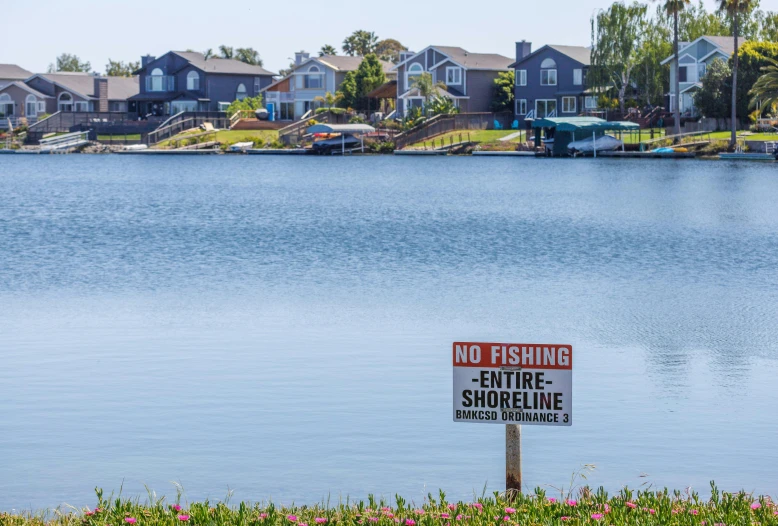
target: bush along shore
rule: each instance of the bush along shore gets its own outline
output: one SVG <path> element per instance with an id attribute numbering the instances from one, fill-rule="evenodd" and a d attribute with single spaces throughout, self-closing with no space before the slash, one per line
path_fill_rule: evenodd
<path id="1" fill-rule="evenodd" d="M 138 499 L 104 497 L 101 490 L 97 490 L 97 505 L 93 508 L 61 508 L 51 512 L 12 514 L 0 512 L 0 526 L 41 526 L 45 525 L 92 526 L 324 526 L 522 526 L 559 524 L 614 525 L 734 526 L 752 524 L 763 526 L 778 525 L 778 507 L 770 497 L 741 493 L 722 493 L 711 483 L 711 497 L 703 499 L 693 491 L 635 491 L 624 489 L 612 497 L 603 489 L 580 488 L 575 494 L 558 492 L 555 497 L 538 487 L 532 494 L 495 494 L 491 497 L 474 498 L 471 502 L 450 502 L 442 491 L 437 495 L 430 494 L 421 503 L 409 502 L 396 495 L 393 506 L 383 499 L 376 500 L 372 495 L 365 501 L 348 501 L 332 506 L 328 503 L 310 506 L 282 506 L 242 502 L 236 506 L 227 502 L 184 502 L 180 493 L 173 503 L 151 494 L 144 504 Z"/>

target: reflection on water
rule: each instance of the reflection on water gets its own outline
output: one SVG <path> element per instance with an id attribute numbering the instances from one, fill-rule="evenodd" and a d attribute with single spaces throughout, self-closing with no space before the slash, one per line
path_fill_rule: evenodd
<path id="1" fill-rule="evenodd" d="M 658 485 L 704 489 L 712 478 L 726 488 L 771 492 L 777 460 L 773 389 L 778 351 L 774 327 L 778 312 L 778 182 L 773 165 L 709 162 L 436 158 L 193 158 L 159 159 L 87 156 L 4 158 L 0 168 L 0 509 L 90 503 L 94 485 L 138 495 L 146 483 L 161 493 L 173 493 L 172 481 L 181 481 L 190 498 L 221 498 L 232 487 L 236 498 L 312 502 L 328 495 L 402 494 L 415 499 L 440 486 L 457 499 L 503 485 L 503 433 L 499 427 L 451 423 L 450 343 L 455 340 L 565 341 L 575 347 L 574 399 L 575 425 L 571 428 L 525 427 L 525 480 L 528 485 L 565 484 L 573 470 L 588 462 L 599 466 L 589 481 L 612 489 L 649 480 Z"/>

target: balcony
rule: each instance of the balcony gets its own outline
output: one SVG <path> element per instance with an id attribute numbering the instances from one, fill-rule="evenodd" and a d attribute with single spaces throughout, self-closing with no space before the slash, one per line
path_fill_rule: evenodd
<path id="1" fill-rule="evenodd" d="M 294 102 L 295 98 L 294 96 L 294 92 L 287 92 L 269 91 L 265 91 L 265 102 Z"/>
<path id="2" fill-rule="evenodd" d="M 170 92 L 175 91 L 175 76 L 153 75 L 145 77 L 145 86 L 146 92 Z"/>

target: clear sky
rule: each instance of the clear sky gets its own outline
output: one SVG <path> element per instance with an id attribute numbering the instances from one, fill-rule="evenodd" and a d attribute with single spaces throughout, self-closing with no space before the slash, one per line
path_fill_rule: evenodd
<path id="1" fill-rule="evenodd" d="M 460 46 L 472 52 L 492 52 L 514 57 L 515 41 L 525 39 L 533 43 L 533 49 L 545 44 L 590 45 L 590 17 L 595 10 L 611 4 L 605 0 L 524 0 L 483 2 L 478 0 L 364 2 L 333 3 L 310 0 L 283 1 L 249 0 L 222 3 L 209 0 L 83 0 L 76 2 L 57 0 L 38 0 L 31 2 L 3 1 L 3 24 L 0 33 L 0 63 L 14 63 L 34 72 L 42 72 L 62 52 L 73 53 L 90 62 L 95 70 L 103 72 L 108 59 L 125 61 L 134 60 L 145 54 L 158 56 L 170 50 L 217 48 L 221 44 L 237 47 L 252 47 L 259 51 L 266 68 L 276 71 L 287 66 L 295 51 L 303 49 L 315 54 L 325 43 L 339 48 L 344 38 L 358 28 L 373 31 L 381 38 L 395 38 L 414 51 L 431 44 Z M 761 0 L 762 10 L 778 10 L 778 0 Z M 715 5 L 713 0 L 704 0 L 710 10 Z"/>

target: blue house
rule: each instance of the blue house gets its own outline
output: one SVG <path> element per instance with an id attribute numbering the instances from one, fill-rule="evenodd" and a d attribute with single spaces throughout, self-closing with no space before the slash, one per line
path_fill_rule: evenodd
<path id="1" fill-rule="evenodd" d="M 587 93 L 586 78 L 590 64 L 590 49 L 582 46 L 545 45 L 532 53 L 530 42 L 516 42 L 516 61 L 510 66 L 515 72 L 515 114 L 520 123 L 535 119 L 559 117 L 571 117 L 597 108 L 597 95 Z"/>
<path id="2" fill-rule="evenodd" d="M 182 111 L 222 111 L 233 101 L 258 95 L 263 88 L 271 84 L 275 74 L 261 67 L 230 59 L 214 58 L 206 58 L 202 53 L 171 51 L 160 57 L 144 56 L 141 60 L 141 68 L 134 73 L 140 77 L 140 92 L 129 100 L 137 104 L 137 113 L 141 116 L 151 115 L 156 116 L 173 115 Z"/>

